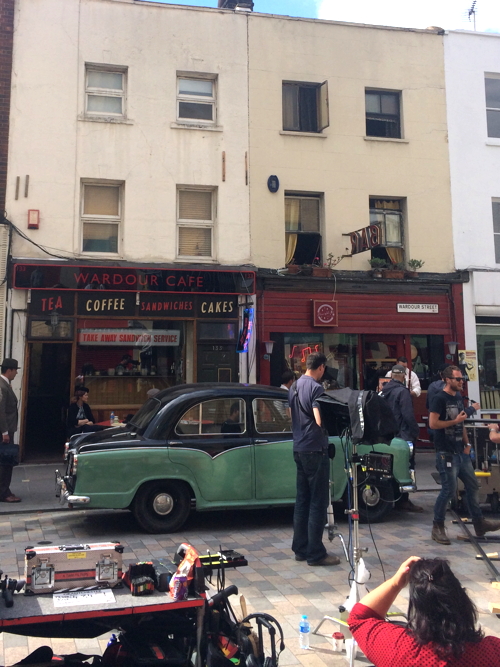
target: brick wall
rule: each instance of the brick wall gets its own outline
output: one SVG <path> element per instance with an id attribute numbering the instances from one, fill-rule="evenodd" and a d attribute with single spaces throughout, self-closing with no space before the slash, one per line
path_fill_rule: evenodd
<path id="1" fill-rule="evenodd" d="M 11 83 L 13 39 L 14 13 L 15 0 L 0 0 L 0 216 L 5 208 L 7 170 L 8 150 Z"/>

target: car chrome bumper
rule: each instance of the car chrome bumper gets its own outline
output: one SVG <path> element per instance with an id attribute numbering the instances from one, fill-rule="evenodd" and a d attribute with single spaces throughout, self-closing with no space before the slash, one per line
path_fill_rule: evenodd
<path id="1" fill-rule="evenodd" d="M 67 497 L 67 502 L 71 505 L 82 505 L 90 503 L 90 497 L 87 496 L 69 495 Z"/>
<path id="2" fill-rule="evenodd" d="M 399 486 L 399 489 L 400 493 L 412 493 L 417 491 L 417 488 L 415 484 L 410 484 L 412 485 L 403 485 Z"/>

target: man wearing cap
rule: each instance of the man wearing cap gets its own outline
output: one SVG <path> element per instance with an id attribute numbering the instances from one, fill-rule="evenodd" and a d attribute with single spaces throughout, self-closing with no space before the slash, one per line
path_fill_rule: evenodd
<path id="1" fill-rule="evenodd" d="M 410 449 L 410 467 L 413 472 L 415 468 L 415 461 L 414 444 L 418 437 L 419 433 L 419 427 L 414 415 L 412 401 L 410 394 L 404 385 L 406 369 L 402 364 L 397 364 L 391 368 L 391 380 L 384 385 L 381 394 L 388 402 L 391 408 L 398 426 L 398 430 L 397 437 L 407 441 Z M 404 511 L 417 512 L 422 512 L 423 508 L 416 505 L 409 500 L 409 493 L 404 493 L 396 504 L 397 508 Z"/>
<path id="2" fill-rule="evenodd" d="M 8 358 L 2 362 L 0 370 L 0 426 L 2 437 L 2 443 L 0 443 L 0 448 L 4 444 L 14 444 L 14 435 L 17 429 L 18 423 L 18 416 L 17 399 L 11 386 L 12 380 L 16 377 L 18 370 L 18 362 L 16 359 Z M 0 502 L 16 503 L 22 500 L 13 494 L 10 489 L 13 467 L 9 465 L 0 465 Z"/>
<path id="3" fill-rule="evenodd" d="M 418 377 L 414 371 L 410 371 L 408 367 L 408 361 L 406 357 L 400 356 L 397 360 L 397 365 L 404 367 L 405 371 L 405 376 L 403 382 L 404 386 L 408 388 L 412 397 L 417 397 L 421 395 L 421 388 L 420 381 Z M 390 378 L 392 370 L 385 375 Z"/>

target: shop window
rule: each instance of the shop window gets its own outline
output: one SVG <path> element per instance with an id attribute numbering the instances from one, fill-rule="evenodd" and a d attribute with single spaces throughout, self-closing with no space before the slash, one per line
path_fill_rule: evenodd
<path id="1" fill-rule="evenodd" d="M 313 352 L 323 352 L 327 358 L 327 364 L 331 371 L 332 379 L 324 382 L 328 389 L 335 389 L 347 387 L 354 389 L 359 388 L 358 339 L 358 334 L 335 334 L 305 333 L 284 334 L 271 332 L 270 339 L 275 340 L 275 350 L 271 358 L 272 364 L 271 384 L 281 386 L 281 376 L 285 370 L 292 370 L 298 377 L 306 372 L 306 357 Z M 282 350 L 283 356 L 279 367 L 278 350 Z M 272 362 L 275 356 L 278 362 Z"/>
<path id="2" fill-rule="evenodd" d="M 429 384 L 437 376 L 439 367 L 445 358 L 445 347 L 443 335 L 413 335 L 410 337 L 411 363 L 412 370 L 418 376 L 422 390 L 427 390 Z"/>
<path id="3" fill-rule="evenodd" d="M 487 114 L 487 127 L 488 137 L 496 138 L 500 138 L 500 73 L 487 73 L 485 77 L 486 110 Z"/>
<path id="4" fill-rule="evenodd" d="M 318 133 L 329 126 L 328 99 L 328 85 L 326 81 L 321 84 L 316 83 L 294 82 L 284 81 L 282 85 L 282 96 L 283 130 L 290 131 Z"/>
<path id="5" fill-rule="evenodd" d="M 254 399 L 252 404 L 255 426 L 257 433 L 261 434 L 272 433 L 283 433 L 291 431 L 291 424 L 290 409 L 286 400 Z"/>
<path id="6" fill-rule="evenodd" d="M 500 410 L 500 318 L 487 318 L 492 323 L 486 324 L 476 324 L 480 398 L 480 403 L 483 410 L 493 409 Z"/>
<path id="7" fill-rule="evenodd" d="M 385 260 L 389 264 L 403 265 L 404 261 L 403 230 L 403 208 L 404 200 L 398 199 L 390 199 L 370 198 L 369 205 L 370 224 L 376 224 L 380 225 L 382 234 L 382 244 L 372 249 L 371 254 L 372 258 L 377 257 Z"/>
<path id="8" fill-rule="evenodd" d="M 114 254 L 118 253 L 119 240 L 122 212 L 122 184 L 104 182 L 96 183 L 84 183 L 82 185 L 82 251 L 90 253 L 109 253 Z"/>
<path id="9" fill-rule="evenodd" d="M 493 228 L 494 238 L 495 263 L 500 264 L 500 199 L 498 200 L 492 200 L 492 206 Z"/>
<path id="10" fill-rule="evenodd" d="M 211 189 L 178 188 L 177 224 L 178 240 L 177 257 L 185 259 L 205 259 L 213 257 L 213 236 L 215 212 L 215 191 Z"/>
<path id="11" fill-rule="evenodd" d="M 285 196 L 286 264 L 294 263 L 299 265 L 316 263 L 321 263 L 321 250 L 322 240 L 320 230 L 320 222 L 321 194 L 293 193 L 285 193 Z"/>
<path id="12" fill-rule="evenodd" d="M 85 109 L 86 115 L 96 117 L 100 116 L 120 118 L 125 118 L 126 80 L 127 69 L 123 67 L 104 66 L 87 64 L 86 69 Z"/>
<path id="13" fill-rule="evenodd" d="M 178 75 L 177 80 L 177 117 L 179 121 L 210 123 L 214 123 L 216 118 L 216 82 L 215 75 L 198 76 Z"/>
<path id="14" fill-rule="evenodd" d="M 371 90 L 367 89 L 365 93 L 366 117 L 366 136 L 393 138 L 401 138 L 400 105 L 400 93 L 380 90 Z"/>
<path id="15" fill-rule="evenodd" d="M 185 436 L 241 434 L 246 433 L 246 422 L 245 403 L 243 399 L 235 398 L 221 398 L 201 403 L 189 409 L 181 418 L 175 428 L 175 434 Z"/>

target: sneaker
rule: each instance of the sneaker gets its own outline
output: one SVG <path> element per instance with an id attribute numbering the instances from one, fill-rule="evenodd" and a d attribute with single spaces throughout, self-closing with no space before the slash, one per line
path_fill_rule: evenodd
<path id="1" fill-rule="evenodd" d="M 340 564 L 340 560 L 337 556 L 328 554 L 325 557 L 318 561 L 312 562 L 308 562 L 308 566 L 331 566 Z"/>

